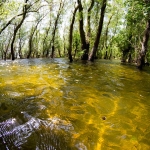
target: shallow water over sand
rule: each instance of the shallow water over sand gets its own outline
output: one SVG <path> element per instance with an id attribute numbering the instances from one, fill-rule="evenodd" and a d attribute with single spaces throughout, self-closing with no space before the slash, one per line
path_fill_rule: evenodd
<path id="1" fill-rule="evenodd" d="M 11 149 L 9 150 L 17 149 L 56 150 L 65 150 L 69 149 L 74 150 L 130 150 L 128 149 L 146 150 L 150 150 L 150 71 L 139 71 L 133 66 L 123 65 L 116 61 L 108 61 L 100 60 L 93 63 L 84 63 L 78 62 L 70 64 L 64 59 L 56 59 L 52 60 L 48 59 L 33 59 L 25 60 L 17 60 L 13 62 L 9 61 L 1 61 L 0 64 L 0 150 Z"/>

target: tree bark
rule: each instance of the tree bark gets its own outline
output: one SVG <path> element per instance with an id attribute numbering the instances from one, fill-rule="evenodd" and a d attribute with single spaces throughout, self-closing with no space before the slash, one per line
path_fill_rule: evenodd
<path id="1" fill-rule="evenodd" d="M 71 63 L 73 61 L 72 54 L 72 43 L 73 33 L 73 29 L 75 18 L 76 13 L 79 7 L 79 4 L 75 9 L 73 13 L 73 17 L 70 25 L 69 36 L 69 41 L 68 52 L 68 56 Z"/>
<path id="2" fill-rule="evenodd" d="M 139 55 L 137 59 L 137 67 L 140 69 L 142 69 L 145 64 L 145 57 L 147 52 L 148 46 L 149 37 L 150 31 L 150 18 L 147 22 L 147 26 L 145 31 L 144 34 L 142 45 L 141 52 L 140 50 Z"/>
<path id="3" fill-rule="evenodd" d="M 96 37 L 93 48 L 92 47 L 92 51 L 90 55 L 89 54 L 89 59 L 90 61 L 94 61 L 98 47 L 100 39 L 103 26 L 104 17 L 106 6 L 107 0 L 103 0 L 101 10 L 99 24 Z"/>

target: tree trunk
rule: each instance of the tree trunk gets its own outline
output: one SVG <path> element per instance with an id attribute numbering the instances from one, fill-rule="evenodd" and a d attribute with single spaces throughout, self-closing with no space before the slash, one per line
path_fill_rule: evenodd
<path id="1" fill-rule="evenodd" d="M 132 56 L 130 51 L 128 58 L 128 63 L 132 63 Z"/>
<path id="2" fill-rule="evenodd" d="M 51 46 L 51 41 L 48 48 L 47 46 L 46 57 L 50 56 L 49 55 L 49 49 Z"/>
<path id="3" fill-rule="evenodd" d="M 32 41 L 33 37 L 33 36 L 37 28 L 39 21 L 35 27 L 34 29 L 32 26 L 31 33 L 29 39 L 29 52 L 27 56 L 27 60 L 28 59 L 31 57 L 32 49 L 32 43 L 33 39 Z M 33 30 L 33 31 L 32 32 L 32 30 Z"/>
<path id="4" fill-rule="evenodd" d="M 46 35 L 43 41 L 43 58 L 44 56 L 48 57 L 49 56 L 49 52 L 51 45 L 51 40 L 48 45 L 46 40 L 47 38 L 52 25 L 51 16 L 52 12 L 53 2 L 52 3 L 48 1 L 45 2 L 47 2 L 49 6 L 50 16 L 49 26 L 47 30 L 46 31 Z M 46 43 L 46 44 L 45 45 L 45 43 Z M 45 55 L 45 53 L 46 53 L 46 54 Z"/>
<path id="5" fill-rule="evenodd" d="M 25 43 L 22 44 L 22 46 L 20 42 L 19 44 L 19 50 L 18 51 L 20 59 L 23 59 L 22 51 L 22 47 L 23 47 Z"/>
<path id="6" fill-rule="evenodd" d="M 99 24 L 96 37 L 93 48 L 92 47 L 92 51 L 89 57 L 90 62 L 91 61 L 94 61 L 98 47 L 100 39 L 103 26 L 104 17 L 106 6 L 107 0 L 103 0 L 101 10 Z"/>
<path id="7" fill-rule="evenodd" d="M 105 54 L 104 59 L 108 59 L 108 54 L 106 50 Z"/>
<path id="8" fill-rule="evenodd" d="M 79 12 L 80 16 L 79 23 L 79 28 L 81 43 L 81 48 L 83 51 L 83 55 L 81 57 L 82 60 L 87 60 L 88 58 L 88 54 L 86 52 L 89 47 L 86 42 L 85 32 L 83 26 L 84 26 L 83 19 L 83 9 L 82 5 L 81 0 L 77 0 L 79 7 Z"/>
<path id="9" fill-rule="evenodd" d="M 91 20 L 91 11 L 94 5 L 94 0 L 91 0 L 91 4 L 89 8 L 88 9 L 87 23 L 87 43 L 91 42 L 90 41 L 91 31 L 91 22 L 90 24 Z"/>
<path id="10" fill-rule="evenodd" d="M 104 40 L 103 48 L 107 51 L 108 45 L 108 41 L 107 43 L 108 39 L 108 33 L 109 25 L 113 16 L 113 13 L 110 17 L 106 27 L 105 35 Z"/>
<path id="11" fill-rule="evenodd" d="M 11 54 L 12 60 L 15 60 L 14 48 L 14 44 L 16 37 L 17 33 L 24 21 L 27 13 L 27 9 L 28 9 L 27 5 L 24 5 L 23 8 L 23 16 L 19 24 L 15 27 L 13 37 L 11 44 Z M 29 0 L 25 0 L 25 3 L 29 2 L 27 1 Z"/>
<path id="12" fill-rule="evenodd" d="M 71 63 L 73 61 L 72 54 L 72 43 L 73 33 L 73 29 L 75 18 L 76 13 L 79 7 L 79 4 L 75 9 L 73 13 L 73 16 L 72 21 L 70 25 L 69 36 L 69 41 L 68 52 L 68 56 Z"/>
<path id="13" fill-rule="evenodd" d="M 65 37 L 63 37 L 63 41 L 64 45 L 63 46 L 64 51 L 63 54 L 64 52 L 63 56 L 66 56 L 66 48 Z"/>
<path id="14" fill-rule="evenodd" d="M 86 44 L 86 49 L 84 51 L 82 56 L 80 57 L 84 60 L 88 60 L 88 57 L 90 45 L 91 30 L 91 11 L 94 5 L 94 0 L 91 0 L 91 4 L 89 8 L 88 9 L 87 24 L 87 29 Z"/>
<path id="15" fill-rule="evenodd" d="M 50 31 L 50 25 L 48 29 L 46 29 L 46 33 L 44 34 L 46 34 L 43 40 L 43 58 L 44 56 L 48 57 L 49 52 L 46 39 L 47 39 L 49 31 Z M 51 22 L 50 23 L 51 25 Z M 45 53 L 46 53 L 46 54 L 45 55 Z"/>
<path id="16" fill-rule="evenodd" d="M 142 45 L 141 52 L 140 50 L 139 55 L 137 61 L 137 67 L 140 69 L 142 69 L 145 64 L 145 58 L 147 51 L 148 47 L 147 49 L 148 45 L 149 38 L 150 28 L 150 18 L 147 22 L 147 26 L 145 31 L 144 34 Z"/>
<path id="17" fill-rule="evenodd" d="M 58 24 L 58 21 L 61 14 L 62 9 L 64 6 L 64 2 L 61 0 L 60 3 L 59 9 L 57 15 L 54 26 L 54 30 L 53 31 L 51 43 L 52 43 L 52 49 L 51 58 L 54 58 L 55 46 L 55 36 Z"/>
<path id="18" fill-rule="evenodd" d="M 62 57 L 61 54 L 60 48 L 58 48 L 58 52 L 60 59 Z"/>
<path id="19" fill-rule="evenodd" d="M 78 42 L 76 40 L 75 45 L 74 55 L 74 59 L 75 59 L 77 52 L 78 46 Z"/>
<path id="20" fill-rule="evenodd" d="M 21 37 L 21 29 L 19 32 L 19 42 L 18 53 L 21 60 L 23 58 L 22 51 L 22 47 L 24 46 L 25 42 Z"/>
<path id="21" fill-rule="evenodd" d="M 10 37 L 8 41 L 8 43 L 4 51 L 4 59 L 6 62 L 7 57 L 7 53 L 10 45 L 11 39 L 13 37 Z"/>
<path id="22" fill-rule="evenodd" d="M 31 53 L 32 53 L 32 38 L 33 38 L 33 34 L 31 30 L 31 33 L 29 38 L 29 51 L 27 57 L 28 60 L 31 57 Z M 32 30 L 32 29 L 31 29 Z"/>
<path id="23" fill-rule="evenodd" d="M 54 58 L 54 54 L 55 48 L 53 44 L 52 49 L 51 58 Z"/>
<path id="24" fill-rule="evenodd" d="M 38 26 L 41 21 L 45 16 L 43 16 L 43 17 L 39 19 L 35 27 L 32 27 L 29 39 L 29 53 L 28 53 L 27 58 L 28 60 L 31 56 L 32 50 L 32 46 L 33 38 L 34 34 L 37 29 Z M 36 37 L 37 37 L 37 36 L 36 35 Z"/>
<path id="25" fill-rule="evenodd" d="M 118 26 L 118 13 L 119 11 L 117 9 L 116 16 L 116 20 L 117 20 L 115 24 L 114 31 L 112 34 L 114 35 L 112 36 L 111 37 L 107 46 L 108 49 L 109 47 L 110 53 L 109 59 L 111 59 L 113 53 L 112 48 L 112 44 L 116 35 L 117 30 Z"/>

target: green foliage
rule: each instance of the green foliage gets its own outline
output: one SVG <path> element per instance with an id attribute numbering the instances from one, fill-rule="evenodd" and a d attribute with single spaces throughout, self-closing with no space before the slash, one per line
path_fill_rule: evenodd
<path id="1" fill-rule="evenodd" d="M 6 1 L 4 2 L 5 1 L 0 2 L 0 19 L 5 19 L 11 15 L 13 15 L 17 14 L 18 10 L 19 10 L 20 2 L 17 2 L 14 0 L 10 1 Z"/>

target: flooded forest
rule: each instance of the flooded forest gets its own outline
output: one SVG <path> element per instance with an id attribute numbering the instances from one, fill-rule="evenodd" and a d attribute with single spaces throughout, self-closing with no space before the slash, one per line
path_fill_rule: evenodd
<path id="1" fill-rule="evenodd" d="M 0 150 L 150 150 L 150 70 L 149 66 L 150 60 L 150 45 L 149 41 L 150 29 L 150 0 L 48 0 L 0 0 Z"/>

